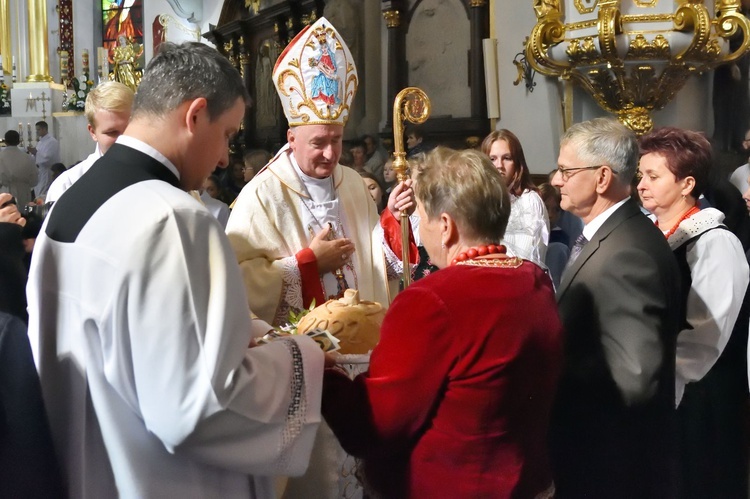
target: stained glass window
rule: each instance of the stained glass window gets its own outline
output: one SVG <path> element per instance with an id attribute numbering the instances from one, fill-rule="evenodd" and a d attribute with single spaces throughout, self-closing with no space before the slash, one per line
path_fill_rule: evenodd
<path id="1" fill-rule="evenodd" d="M 123 45 L 127 42 L 135 43 L 143 45 L 143 13 L 142 0 L 102 0 L 102 12 L 103 16 L 102 29 L 102 36 L 103 46 L 107 48 L 109 53 L 109 63 L 113 64 L 113 49 L 119 44 Z"/>

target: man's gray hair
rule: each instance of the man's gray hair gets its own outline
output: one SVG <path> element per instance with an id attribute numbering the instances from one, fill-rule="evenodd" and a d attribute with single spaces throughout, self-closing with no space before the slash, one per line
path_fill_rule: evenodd
<path id="1" fill-rule="evenodd" d="M 133 106 L 133 116 L 137 117 L 142 114 L 161 117 L 179 107 L 183 102 L 203 97 L 207 100 L 207 110 L 212 121 L 234 106 L 239 97 L 247 104 L 250 100 L 238 71 L 214 48 L 198 42 L 187 42 L 182 44 L 163 43 L 146 68 L 141 82 L 137 90 Z"/>
<path id="2" fill-rule="evenodd" d="M 561 146 L 568 144 L 576 148 L 577 155 L 585 164 L 575 166 L 585 166 L 608 165 L 615 173 L 621 183 L 629 185 L 633 178 L 638 164 L 639 156 L 638 142 L 635 133 L 630 130 L 614 118 L 597 118 L 592 120 L 574 124 L 565 132 L 561 139 Z"/>

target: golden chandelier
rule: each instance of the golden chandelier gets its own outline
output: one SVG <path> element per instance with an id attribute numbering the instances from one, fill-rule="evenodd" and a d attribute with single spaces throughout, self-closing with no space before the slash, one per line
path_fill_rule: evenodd
<path id="1" fill-rule="evenodd" d="M 577 82 L 590 94 L 603 109 L 618 116 L 621 122 L 640 135 L 652 129 L 651 111 L 662 109 L 682 87 L 691 74 L 700 74 L 737 59 L 750 48 L 750 21 L 739 12 L 741 0 L 545 0 L 533 0 L 538 22 L 534 27 L 526 45 L 526 58 L 534 69 L 543 74 Z M 739 44 L 735 50 L 730 50 L 729 38 L 737 37 Z"/>

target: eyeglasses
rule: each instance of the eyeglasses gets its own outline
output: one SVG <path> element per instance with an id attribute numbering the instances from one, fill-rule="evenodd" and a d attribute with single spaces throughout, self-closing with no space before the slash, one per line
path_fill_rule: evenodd
<path id="1" fill-rule="evenodd" d="M 603 167 L 608 165 L 599 165 L 595 166 L 581 167 L 570 168 L 566 168 L 558 167 L 556 172 L 559 173 L 564 181 L 568 181 L 575 173 L 575 172 L 579 172 L 585 170 L 596 170 Z"/>

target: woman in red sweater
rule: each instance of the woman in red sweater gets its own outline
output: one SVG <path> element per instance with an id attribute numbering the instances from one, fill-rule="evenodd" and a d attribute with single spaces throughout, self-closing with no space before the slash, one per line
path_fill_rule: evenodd
<path id="1" fill-rule="evenodd" d="M 365 488 L 371 497 L 542 498 L 554 495 L 546 444 L 548 421 L 561 363 L 561 329 L 550 278 L 535 264 L 505 255 L 505 248 L 499 245 L 509 216 L 511 199 L 500 175 L 486 156 L 473 150 L 457 151 L 439 148 L 430 153 L 416 181 L 417 208 L 421 217 L 420 236 L 434 264 L 443 269 L 411 285 L 394 300 L 382 326 L 380 343 L 372 353 L 369 371 L 352 381 L 337 369 L 326 370 L 322 413 L 347 452 L 362 459 Z"/>

